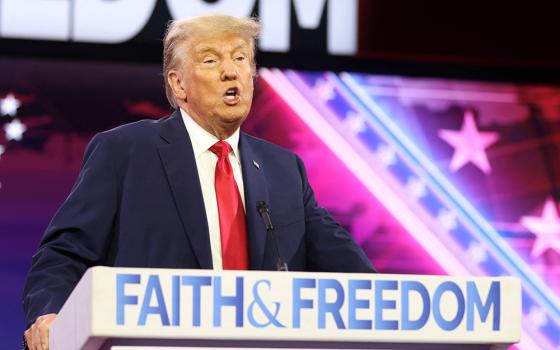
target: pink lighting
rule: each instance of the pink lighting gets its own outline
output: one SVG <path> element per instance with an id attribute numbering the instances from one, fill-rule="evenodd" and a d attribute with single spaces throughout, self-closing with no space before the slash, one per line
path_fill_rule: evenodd
<path id="1" fill-rule="evenodd" d="M 526 216 L 522 217 L 520 223 L 537 236 L 532 249 L 531 254 L 535 259 L 541 256 L 550 248 L 560 254 L 560 218 L 557 206 L 552 198 L 547 198 L 543 208 L 541 216 Z"/>
<path id="2" fill-rule="evenodd" d="M 456 255 L 452 254 L 446 246 L 432 234 L 431 230 L 394 190 L 394 186 L 387 183 L 352 147 L 292 85 L 279 69 L 260 69 L 260 75 L 284 100 L 316 134 L 339 158 L 365 186 L 404 227 L 445 270 L 451 274 L 462 276 L 468 276 L 472 273 L 464 267 L 458 259 Z"/>
<path id="3" fill-rule="evenodd" d="M 470 162 L 486 174 L 491 173 L 491 167 L 486 154 L 486 149 L 499 140 L 499 134 L 494 132 L 482 132 L 477 129 L 476 123 L 472 111 L 466 111 L 461 129 L 460 131 L 441 129 L 438 134 L 441 138 L 447 142 L 450 146 L 454 148 L 454 151 L 450 166 L 451 171 L 455 172 Z"/>

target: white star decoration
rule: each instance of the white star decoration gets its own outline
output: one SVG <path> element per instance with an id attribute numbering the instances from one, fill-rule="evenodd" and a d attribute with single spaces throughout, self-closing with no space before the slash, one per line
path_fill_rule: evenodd
<path id="1" fill-rule="evenodd" d="M 473 243 L 470 243 L 468 248 L 466 252 L 471 259 L 478 264 L 487 260 L 488 256 L 486 248 L 480 243 L 476 242 L 471 242 Z"/>
<path id="2" fill-rule="evenodd" d="M 537 327 L 535 328 L 540 328 L 546 325 L 548 321 L 547 318 L 546 314 L 543 310 L 542 308 L 532 306 L 530 310 L 528 317 L 533 325 Z"/>
<path id="3" fill-rule="evenodd" d="M 457 227 L 457 220 L 454 214 L 450 211 L 446 209 L 442 209 L 438 212 L 437 219 L 437 220 L 442 227 L 447 231 L 451 231 Z"/>
<path id="4" fill-rule="evenodd" d="M 27 130 L 26 126 L 22 123 L 21 123 L 19 119 L 14 119 L 9 123 L 4 126 L 6 140 L 14 140 L 19 141 L 22 139 L 23 133 Z"/>
<path id="5" fill-rule="evenodd" d="M 334 99 L 335 95 L 334 87 L 329 82 L 324 79 L 318 79 L 315 84 L 313 88 L 316 94 L 324 101 L 328 101 Z"/>
<path id="6" fill-rule="evenodd" d="M 408 192 L 413 198 L 418 199 L 423 197 L 427 194 L 427 190 L 426 185 L 420 178 L 416 177 L 410 177 L 407 182 L 406 187 L 406 188 Z"/>
<path id="7" fill-rule="evenodd" d="M 387 145 L 384 144 L 379 146 L 376 152 L 376 156 L 384 166 L 390 166 L 396 163 L 396 154 L 394 149 Z"/>
<path id="8" fill-rule="evenodd" d="M 480 132 L 477 128 L 472 111 L 467 111 L 460 131 L 443 129 L 438 132 L 439 137 L 441 138 L 454 148 L 453 156 L 450 165 L 450 169 L 455 172 L 468 163 L 471 162 L 486 174 L 491 173 L 491 168 L 485 150 L 499 140 L 499 134 L 494 132 Z"/>
<path id="9" fill-rule="evenodd" d="M 553 199 L 548 197 L 546 200 L 540 217 L 530 216 L 523 216 L 519 222 L 528 230 L 536 236 L 531 253 L 532 258 L 540 257 L 547 249 L 551 248 L 560 254 L 560 219 L 558 209 Z"/>
<path id="10" fill-rule="evenodd" d="M 16 116 L 17 110 L 21 105 L 20 101 L 16 99 L 14 95 L 10 94 L 5 97 L 6 98 L 0 99 L 0 114 L 3 116 L 9 115 L 10 116 Z"/>
<path id="11" fill-rule="evenodd" d="M 353 111 L 349 111 L 346 115 L 344 122 L 353 132 L 357 134 L 362 132 L 366 130 L 367 127 L 363 116 Z"/>

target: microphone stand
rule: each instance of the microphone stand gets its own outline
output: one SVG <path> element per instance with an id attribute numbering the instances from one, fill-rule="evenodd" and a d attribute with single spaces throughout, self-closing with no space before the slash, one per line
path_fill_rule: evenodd
<path id="1" fill-rule="evenodd" d="M 267 203 L 263 201 L 259 201 L 257 204 L 257 209 L 265 225 L 266 230 L 273 244 L 273 248 L 275 252 L 277 259 L 277 271 L 281 271 L 288 272 L 288 265 L 284 260 L 281 254 L 279 249 L 278 242 L 274 233 L 274 227 L 273 227 L 269 212 L 269 207 Z"/>

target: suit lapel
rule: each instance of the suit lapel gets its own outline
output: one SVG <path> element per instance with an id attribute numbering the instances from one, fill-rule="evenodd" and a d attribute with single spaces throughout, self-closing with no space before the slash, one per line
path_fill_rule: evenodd
<path id="1" fill-rule="evenodd" d="M 247 227 L 248 228 L 250 269 L 255 270 L 262 269 L 267 233 L 261 218 L 256 208 L 258 201 L 263 201 L 270 204 L 266 181 L 264 171 L 264 163 L 260 156 L 254 151 L 250 143 L 250 137 L 241 131 L 239 144 L 243 174 Z"/>
<path id="2" fill-rule="evenodd" d="M 170 117 L 162 122 L 162 129 L 160 136 L 164 141 L 162 145 L 157 148 L 179 213 L 188 238 L 201 268 L 206 269 L 212 269 L 212 261 L 206 213 L 195 160 L 191 142 L 183 122 L 178 108 Z"/>

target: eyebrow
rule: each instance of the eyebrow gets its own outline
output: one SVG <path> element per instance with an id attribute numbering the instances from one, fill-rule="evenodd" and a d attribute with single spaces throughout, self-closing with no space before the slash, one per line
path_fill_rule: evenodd
<path id="1" fill-rule="evenodd" d="M 209 52 L 212 53 L 218 54 L 219 53 L 217 49 L 215 47 L 209 46 L 202 46 L 201 48 L 197 48 L 196 50 L 198 55 L 204 54 Z M 234 47 L 232 51 L 234 52 L 241 49 L 245 49 L 248 48 L 248 45 L 244 43 L 242 44 L 240 44 Z"/>
<path id="2" fill-rule="evenodd" d="M 217 53 L 217 50 L 214 48 L 209 46 L 204 46 L 204 47 L 197 49 L 196 48 L 197 54 L 203 54 L 208 52 Z"/>

